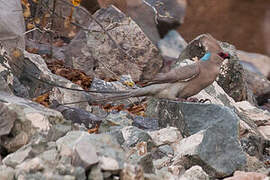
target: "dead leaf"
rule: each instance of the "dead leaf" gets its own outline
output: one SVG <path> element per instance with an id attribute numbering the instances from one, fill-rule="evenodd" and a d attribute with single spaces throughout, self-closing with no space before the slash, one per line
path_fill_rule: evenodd
<path id="1" fill-rule="evenodd" d="M 50 102 L 49 101 L 49 92 L 46 93 L 41 95 L 37 97 L 32 99 L 34 101 L 46 107 L 49 107 Z"/>

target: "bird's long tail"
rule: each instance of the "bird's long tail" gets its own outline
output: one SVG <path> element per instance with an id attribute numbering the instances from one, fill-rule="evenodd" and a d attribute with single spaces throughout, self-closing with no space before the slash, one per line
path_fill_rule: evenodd
<path id="1" fill-rule="evenodd" d="M 93 103 L 97 103 L 97 104 L 109 102 L 113 101 L 126 99 L 134 97 L 148 96 L 152 94 L 153 93 L 153 89 L 151 92 L 151 88 L 147 87 L 142 88 L 129 90 L 125 92 L 124 93 L 111 95 L 100 98 L 95 99 L 90 102 Z"/>

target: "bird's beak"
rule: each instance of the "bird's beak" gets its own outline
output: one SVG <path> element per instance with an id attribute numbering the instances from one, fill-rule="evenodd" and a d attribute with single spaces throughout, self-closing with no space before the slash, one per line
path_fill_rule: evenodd
<path id="1" fill-rule="evenodd" d="M 231 57 L 229 53 L 219 52 L 221 53 L 218 53 L 219 56 L 225 60 L 226 59 L 230 59 Z"/>

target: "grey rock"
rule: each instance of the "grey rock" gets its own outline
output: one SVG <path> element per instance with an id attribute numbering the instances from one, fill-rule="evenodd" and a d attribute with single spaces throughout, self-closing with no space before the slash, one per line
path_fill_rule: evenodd
<path id="1" fill-rule="evenodd" d="M 9 56 L 7 56 L 7 53 L 6 48 L 2 47 L 0 43 L 0 73 L 2 87 L 1 85 L 1 91 L 4 91 L 11 94 L 16 94 L 17 96 L 24 97 L 29 97 L 29 93 L 25 86 L 21 83 L 15 73 L 12 69 L 10 64 L 9 64 L 11 60 Z"/>
<path id="2" fill-rule="evenodd" d="M 56 107 L 52 108 L 60 112 L 61 112 L 65 119 L 69 120 L 74 124 L 76 123 L 80 125 L 82 124 L 83 125 L 88 129 L 93 128 L 100 125 L 102 121 L 102 119 L 91 113 L 90 112 L 83 109 L 78 108 L 74 108 L 59 104 L 60 103 L 53 102 L 55 103 L 54 106 Z"/>
<path id="3" fill-rule="evenodd" d="M 148 153 L 140 157 L 139 161 L 138 162 L 139 165 L 141 165 L 145 173 L 155 173 L 155 170 L 153 162 L 152 155 L 151 153 Z"/>
<path id="4" fill-rule="evenodd" d="M 72 127 L 71 128 L 71 124 L 65 123 L 61 124 L 56 124 L 51 127 L 48 133 L 47 138 L 48 141 L 55 141 L 60 138 L 64 136 L 67 132 L 71 131 Z"/>
<path id="5" fill-rule="evenodd" d="M 58 152 L 57 152 L 56 148 L 55 148 L 45 151 L 38 156 L 40 158 L 46 162 L 52 162 L 56 160 L 58 156 Z"/>
<path id="6" fill-rule="evenodd" d="M 114 72 L 118 75 L 126 74 L 130 74 L 133 80 L 137 81 L 142 78 L 151 77 L 153 76 L 151 75 L 157 73 L 162 64 L 162 59 L 159 54 L 158 50 L 145 35 L 141 30 L 138 25 L 127 17 L 117 9 L 111 6 L 106 9 L 101 9 L 95 13 L 96 19 L 105 27 L 111 24 L 117 23 L 118 27 L 110 30 L 110 35 L 114 38 L 116 42 L 121 48 L 117 47 L 109 38 L 106 34 L 101 34 L 101 28 L 93 21 L 89 26 L 89 32 L 87 35 L 87 53 L 91 55 L 96 60 L 98 65 L 94 72 L 100 77 L 107 78 L 111 78 L 112 74 L 110 71 Z M 87 73 L 89 73 L 88 66 L 83 62 L 77 62 L 78 67 Z M 106 62 L 106 66 L 105 64 L 100 62 Z M 110 69 L 108 72 L 108 66 Z"/>
<path id="7" fill-rule="evenodd" d="M 221 43 L 222 49 L 226 52 L 228 52 L 231 56 L 231 58 L 226 62 L 225 60 L 225 62 L 221 68 L 221 72 L 218 78 L 218 83 L 224 90 L 224 91 L 236 101 L 240 101 L 247 100 L 253 103 L 254 103 L 252 93 L 248 91 L 247 84 L 245 77 L 245 73 L 243 68 L 239 61 L 236 50 L 234 46 L 227 43 Z"/>
<path id="8" fill-rule="evenodd" d="M 137 165 L 129 164 L 125 164 L 124 168 L 121 174 L 121 179 L 130 180 L 144 180 L 144 172 L 141 166 Z"/>
<path id="9" fill-rule="evenodd" d="M 167 145 L 163 145 L 159 147 L 158 150 L 162 153 L 167 156 L 173 156 L 174 155 L 174 151 L 171 146 Z"/>
<path id="10" fill-rule="evenodd" d="M 25 28 L 24 19 L 22 13 L 17 12 L 19 11 L 22 12 L 23 10 L 21 4 L 18 3 L 18 1 L 11 1 L 7 2 L 2 2 L 0 3 L 0 7 L 3 8 L 7 8 L 1 12 L 0 15 L 1 20 L 0 29 L 0 38 L 1 44 L 3 44 L 7 49 L 11 51 L 11 49 L 16 48 L 24 49 L 25 47 L 25 36 L 24 31 L 25 33 Z"/>
<path id="11" fill-rule="evenodd" d="M 171 158 L 164 156 L 163 158 L 159 159 L 153 161 L 154 166 L 156 169 L 160 169 L 167 168 L 171 163 Z"/>
<path id="12" fill-rule="evenodd" d="M 98 165 L 94 165 L 91 169 L 88 175 L 88 180 L 103 180 L 103 175 L 101 171 L 101 169 Z"/>
<path id="13" fill-rule="evenodd" d="M 250 63 L 256 67 L 265 77 L 267 77 L 270 71 L 270 57 L 262 54 L 247 52 L 239 50 L 236 51 L 236 52 L 239 59 L 245 62 Z"/>
<path id="14" fill-rule="evenodd" d="M 13 168 L 4 166 L 0 166 L 0 179 L 3 180 L 14 180 L 15 172 L 15 170 Z"/>
<path id="15" fill-rule="evenodd" d="M 75 147 L 74 151 L 75 151 L 73 162 L 74 166 L 80 166 L 87 170 L 93 165 L 99 162 L 99 160 L 97 154 L 95 150 L 89 142 L 81 141 L 79 141 Z"/>
<path id="16" fill-rule="evenodd" d="M 70 132 L 65 136 L 57 140 L 56 143 L 59 150 L 62 155 L 72 156 L 72 164 L 76 166 L 81 166 L 87 169 L 91 167 L 91 165 L 98 163 L 98 159 L 95 148 L 91 142 L 89 137 L 90 135 L 85 132 L 73 131 L 71 132 Z"/>
<path id="17" fill-rule="evenodd" d="M 197 144 L 193 145 L 195 154 L 188 151 L 184 152 L 183 147 L 189 147 L 188 144 L 195 141 L 192 137 L 189 142 L 183 143 L 186 145 L 179 145 L 183 148 L 178 148 L 178 150 L 174 150 L 178 157 L 182 157 L 178 153 L 180 152 L 190 157 L 192 162 L 202 162 L 207 165 L 202 168 L 209 167 L 212 169 L 208 171 L 204 169 L 208 174 L 211 173 L 218 177 L 223 177 L 230 174 L 235 170 L 245 165 L 246 161 L 245 155 L 241 148 L 238 138 L 238 129 L 240 118 L 230 109 L 223 106 L 211 104 L 189 103 L 183 103 L 165 100 L 159 100 L 154 109 L 151 109 L 151 114 L 156 117 L 158 116 L 163 127 L 170 126 L 177 127 L 184 136 L 189 136 L 200 132 L 201 138 Z M 216 154 L 216 148 L 220 149 L 218 154 Z M 185 142 L 184 139 L 178 143 Z"/>
<path id="18" fill-rule="evenodd" d="M 4 92 L 0 92 L 0 101 L 5 102 L 6 107 L 11 110 L 15 111 L 17 117 L 14 123 L 14 127 L 11 133 L 12 137 L 4 137 L 1 143 L 10 153 L 15 151 L 30 141 L 34 134 L 38 133 L 42 133 L 47 134 L 49 130 L 52 123 L 62 122 L 63 120 L 61 113 L 44 107 L 36 103 L 26 99 L 21 98 L 8 94 Z"/>
<path id="19" fill-rule="evenodd" d="M 146 117 L 140 116 L 136 116 L 133 120 L 133 121 L 132 125 L 137 127 L 141 129 L 148 130 L 158 130 L 159 128 L 158 120 L 153 118 Z"/>
<path id="20" fill-rule="evenodd" d="M 180 180 L 207 180 L 211 179 L 209 177 L 203 170 L 200 166 L 194 166 L 192 167 L 185 172 L 179 179 Z"/>
<path id="21" fill-rule="evenodd" d="M 59 175 L 63 176 L 61 177 L 73 178 L 75 180 L 75 179 L 84 180 L 86 179 L 85 170 L 81 167 L 75 167 L 69 164 L 58 164 L 58 167 L 57 165 L 56 169 Z"/>
<path id="22" fill-rule="evenodd" d="M 187 43 L 186 42 L 178 32 L 174 30 L 171 30 L 165 37 L 158 42 L 158 46 L 161 52 L 161 55 L 164 57 L 174 58 L 174 59 L 178 58 L 180 54 L 187 45 Z"/>
<path id="23" fill-rule="evenodd" d="M 118 168 L 119 169 L 123 168 L 124 156 L 123 150 L 121 149 L 119 144 L 110 135 L 104 134 L 89 134 L 86 132 L 74 131 L 70 131 L 72 132 L 68 132 L 65 136 L 61 138 L 56 141 L 57 146 L 60 151 L 61 154 L 65 156 L 72 156 L 73 152 L 73 150 L 77 145 L 80 142 L 87 142 L 88 144 L 89 145 L 85 148 L 93 148 L 93 149 L 97 154 L 99 158 L 104 157 L 109 158 L 117 162 Z M 95 160 L 94 162 L 92 159 L 91 164 L 94 164 Z M 95 158 L 93 153 L 93 159 L 97 159 Z"/>
<path id="24" fill-rule="evenodd" d="M 8 85 L 8 84 L 4 78 L 1 74 L 0 72 L 0 85 L 1 83 L 0 91 L 8 92 L 8 93 L 12 94 L 12 91 Z"/>
<path id="25" fill-rule="evenodd" d="M 129 89 L 129 88 L 137 88 L 137 87 L 129 75 L 123 75 L 120 80 L 116 81 L 109 82 L 96 78 L 94 78 L 91 84 L 91 90 L 104 91 L 121 91 Z M 111 102 L 111 103 L 116 105 L 121 104 L 123 104 L 127 106 L 131 105 L 141 99 L 139 98 L 130 98 L 126 100 L 122 100 L 115 102 Z M 106 94 L 99 94 L 98 93 L 97 98 L 102 98 L 106 97 Z M 134 86 L 132 87 L 130 87 L 126 85 L 127 83 L 134 84 Z M 111 95 L 110 93 L 109 96 Z"/>
<path id="26" fill-rule="evenodd" d="M 157 170 L 155 174 L 150 174 L 146 173 L 144 174 L 145 178 L 145 180 L 158 180 L 162 179 L 166 180 L 164 179 L 169 180 L 176 180 L 179 178 L 176 176 L 172 175 L 169 171 L 165 170 Z"/>
<path id="27" fill-rule="evenodd" d="M 22 171 L 26 173 L 31 173 L 29 172 L 33 173 L 43 171 L 45 167 L 44 165 L 44 161 L 41 159 L 37 157 L 35 157 L 35 158 L 27 160 L 22 163 L 17 165 L 16 168 L 17 173 L 19 172 L 17 171 Z"/>
<path id="28" fill-rule="evenodd" d="M 151 137 L 156 145 L 158 146 L 166 144 L 170 144 L 180 140 L 182 139 L 182 136 L 177 128 L 173 127 L 166 127 L 168 128 L 164 128 L 157 131 L 151 131 L 147 133 L 151 136 Z"/>
<path id="29" fill-rule="evenodd" d="M 182 140 L 174 146 L 174 151 L 176 155 L 173 161 L 175 165 L 178 164 L 182 165 L 186 167 L 190 167 L 193 165 L 199 165 L 211 176 L 218 178 L 224 177 L 229 175 L 233 173 L 237 169 L 244 167 L 246 163 L 246 157 L 242 150 L 236 137 L 232 137 L 221 132 L 221 125 L 213 125 L 217 127 L 211 127 L 206 130 L 199 131 L 199 132 L 188 137 Z M 212 130 L 216 128 L 216 131 Z M 219 150 L 217 154 L 217 149 Z"/>
<path id="30" fill-rule="evenodd" d="M 116 130 L 119 130 L 126 126 L 128 126 L 132 125 L 132 118 L 127 112 L 121 111 L 119 112 L 113 112 L 109 113 L 101 124 L 100 128 L 100 132 L 111 132 L 115 135 L 118 136 L 116 132 Z"/>
<path id="31" fill-rule="evenodd" d="M 155 19 L 157 24 L 157 28 L 160 35 L 162 37 L 167 34 L 168 31 L 173 29 L 177 29 L 184 21 L 185 11 L 187 3 L 187 1 L 185 0 L 179 0 L 173 1 L 163 0 L 159 1 L 153 0 L 147 0 L 143 2 L 145 3 L 153 9 L 155 16 L 156 17 L 151 17 L 153 19 Z"/>
<path id="32" fill-rule="evenodd" d="M 14 168 L 18 165 L 22 163 L 23 161 L 31 156 L 32 148 L 30 147 L 26 147 L 22 148 L 14 153 L 10 154 L 6 157 L 3 160 L 3 164 L 7 166 L 13 167 Z"/>
<path id="33" fill-rule="evenodd" d="M 16 121 L 17 115 L 14 111 L 9 109 L 8 106 L 1 102 L 0 103 L 0 136 L 9 134 L 14 124 L 15 119 Z"/>
<path id="34" fill-rule="evenodd" d="M 154 146 L 152 139 L 150 135 L 144 131 L 133 126 L 127 126 L 122 129 L 122 133 L 125 140 L 125 141 L 124 145 L 128 147 L 135 147 L 137 143 L 142 142 L 147 142 L 147 148 L 150 149 Z"/>

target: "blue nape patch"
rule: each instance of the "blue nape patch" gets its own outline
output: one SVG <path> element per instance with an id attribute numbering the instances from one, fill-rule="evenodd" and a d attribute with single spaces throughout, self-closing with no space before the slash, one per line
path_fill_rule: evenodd
<path id="1" fill-rule="evenodd" d="M 210 52 L 206 52 L 205 55 L 199 60 L 205 61 L 209 60 L 211 55 L 211 53 Z"/>

